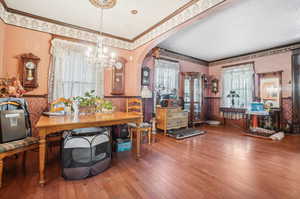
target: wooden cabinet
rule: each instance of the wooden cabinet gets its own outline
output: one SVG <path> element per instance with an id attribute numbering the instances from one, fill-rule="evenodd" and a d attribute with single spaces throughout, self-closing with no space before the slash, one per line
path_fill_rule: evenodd
<path id="1" fill-rule="evenodd" d="M 183 128 L 188 126 L 188 112 L 184 111 L 180 108 L 156 108 L 156 116 L 157 128 L 163 130 L 165 135 L 167 134 L 167 130 Z"/>
<path id="2" fill-rule="evenodd" d="M 184 77 L 184 101 L 183 105 L 185 112 L 186 110 L 189 114 L 189 120 L 190 126 L 193 126 L 194 122 L 198 122 L 202 119 L 201 118 L 202 99 L 203 95 L 202 96 L 203 88 L 202 77 L 200 73 L 192 72 L 186 72 L 188 73 L 183 73 Z"/>

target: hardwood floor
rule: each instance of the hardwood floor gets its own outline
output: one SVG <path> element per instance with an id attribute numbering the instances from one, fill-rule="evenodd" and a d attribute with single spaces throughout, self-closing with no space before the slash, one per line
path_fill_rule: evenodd
<path id="1" fill-rule="evenodd" d="M 57 153 L 52 152 L 46 169 L 48 182 L 44 188 L 38 187 L 37 153 L 33 152 L 28 160 L 26 175 L 21 168 L 21 159 L 10 159 L 5 162 L 4 186 L 0 191 L 0 199 L 13 199 L 18 198 L 27 199 L 36 198 L 40 199 L 55 198 L 85 199 L 102 198 L 122 199 L 133 198 L 144 198 L 155 199 L 166 198 L 179 199 L 194 198 L 251 199 L 256 198 L 269 199 L 300 199 L 300 136 L 289 136 L 281 141 L 272 141 L 244 136 L 239 129 L 226 127 L 203 127 L 209 133 L 180 141 L 158 135 L 158 142 L 151 145 L 143 144 L 143 158 L 137 162 L 131 152 L 121 153 L 114 157 L 112 167 L 100 175 L 80 181 L 65 181 L 60 174 L 59 163 L 57 159 Z"/>

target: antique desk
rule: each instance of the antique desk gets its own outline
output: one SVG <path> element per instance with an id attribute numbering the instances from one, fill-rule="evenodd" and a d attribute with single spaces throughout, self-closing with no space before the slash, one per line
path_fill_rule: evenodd
<path id="1" fill-rule="evenodd" d="M 136 113 L 117 112 L 113 113 L 97 113 L 90 115 L 81 115 L 76 118 L 73 116 L 59 116 L 53 117 L 41 116 L 36 126 L 38 128 L 40 141 L 39 142 L 39 172 L 40 176 L 39 183 L 44 186 L 45 183 L 45 168 L 46 142 L 47 142 L 46 137 L 51 134 L 65 130 L 70 130 L 78 128 L 94 127 L 109 126 L 129 123 L 130 122 L 137 123 L 141 123 L 142 117 Z M 140 146 L 141 132 L 137 132 L 136 139 L 136 157 L 139 158 L 140 156 Z"/>

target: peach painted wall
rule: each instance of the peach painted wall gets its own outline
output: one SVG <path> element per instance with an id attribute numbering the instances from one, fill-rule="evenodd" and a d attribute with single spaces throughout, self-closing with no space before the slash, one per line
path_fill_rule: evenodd
<path id="1" fill-rule="evenodd" d="M 48 72 L 51 58 L 50 51 L 52 35 L 47 33 L 44 33 L 27 29 L 3 24 L 0 24 L 0 42 L 2 38 L 5 42 L 1 42 L 3 46 L 0 46 L 0 56 L 3 50 L 3 57 L 4 55 L 3 64 L 5 74 L 6 76 L 6 72 L 10 78 L 11 77 L 19 75 L 19 61 L 18 56 L 24 53 L 28 53 L 30 52 L 37 56 L 41 58 L 41 62 L 39 63 L 38 74 L 38 79 L 39 87 L 31 92 L 28 92 L 28 94 L 39 95 L 48 94 Z M 135 89 L 131 89 L 137 86 L 133 85 L 131 68 L 133 64 L 130 60 L 130 56 L 132 56 L 132 52 L 126 50 L 113 48 L 112 51 L 115 51 L 119 56 L 123 57 L 128 60 L 125 70 L 126 79 L 125 82 L 126 86 L 125 95 L 135 95 Z M 105 95 L 110 97 L 111 87 L 111 70 L 106 70 L 104 75 L 105 79 L 104 81 Z M 5 35 L 5 41 L 4 39 L 4 33 Z M 3 26 L 3 30 L 1 27 Z M 1 62 L 1 56 L 0 57 Z"/>
<path id="2" fill-rule="evenodd" d="M 29 94 L 33 94 L 40 95 L 47 94 L 48 74 L 49 65 L 50 61 L 50 45 L 51 35 L 49 34 L 18 27 L 9 25 L 6 25 L 5 31 L 4 56 L 4 67 L 5 67 L 9 77 L 12 77 L 20 75 L 20 61 L 19 56 L 25 53 L 32 53 L 40 58 L 41 60 L 38 67 L 38 81 L 39 87 L 28 93 Z"/>
<path id="3" fill-rule="evenodd" d="M 4 77 L 5 72 L 3 62 L 4 47 L 5 35 L 5 25 L 1 19 L 0 21 L 0 78 L 3 77 Z"/>
<path id="4" fill-rule="evenodd" d="M 215 95 L 211 93 L 211 96 L 216 97 L 217 97 L 221 96 L 222 86 L 221 77 L 222 71 L 222 67 L 224 66 L 228 66 L 246 62 L 254 61 L 255 63 L 255 72 L 258 73 L 265 73 L 270 72 L 283 71 L 282 78 L 282 93 L 284 98 L 289 97 L 290 97 L 292 92 L 291 89 L 291 83 L 290 85 L 291 77 L 291 58 L 292 52 L 287 52 L 285 53 L 279 54 L 262 57 L 250 60 L 240 61 L 242 62 L 236 62 L 228 64 L 219 65 L 215 66 L 210 66 L 209 69 L 209 75 L 211 75 L 216 78 L 220 80 L 220 92 Z"/>

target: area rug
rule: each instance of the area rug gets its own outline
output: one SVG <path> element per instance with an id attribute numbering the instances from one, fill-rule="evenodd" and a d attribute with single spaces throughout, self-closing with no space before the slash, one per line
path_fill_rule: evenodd
<path id="1" fill-rule="evenodd" d="M 202 135 L 206 133 L 205 131 L 189 128 L 190 129 L 184 129 L 168 132 L 168 136 L 170 136 L 171 137 L 179 140 L 191 137 L 193 136 Z"/>

